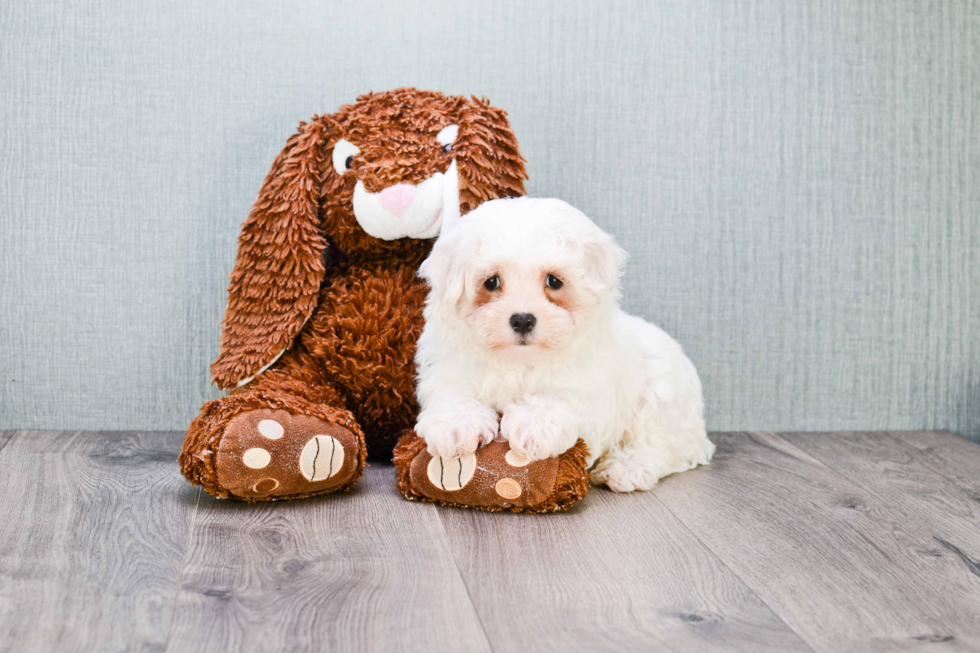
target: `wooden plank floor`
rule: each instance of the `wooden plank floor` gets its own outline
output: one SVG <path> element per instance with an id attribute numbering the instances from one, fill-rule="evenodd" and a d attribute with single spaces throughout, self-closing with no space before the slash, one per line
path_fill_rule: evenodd
<path id="1" fill-rule="evenodd" d="M 782 434 L 715 433 L 718 452 L 712 465 L 667 479 L 653 492 L 622 496 L 596 487 L 582 504 L 566 514 L 543 516 L 492 514 L 406 502 L 395 494 L 392 467 L 373 465 L 352 493 L 294 502 L 255 505 L 213 500 L 181 479 L 175 461 L 182 433 L 0 432 L 0 651 L 555 651 L 980 651 L 980 446 L 944 432 Z"/>

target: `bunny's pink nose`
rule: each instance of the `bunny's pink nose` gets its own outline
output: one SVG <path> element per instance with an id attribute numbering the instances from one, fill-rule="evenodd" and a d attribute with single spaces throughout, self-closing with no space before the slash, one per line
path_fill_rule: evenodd
<path id="1" fill-rule="evenodd" d="M 415 186 L 407 184 L 396 184 L 385 189 L 380 192 L 380 199 L 383 207 L 395 216 L 400 216 L 412 203 L 416 194 L 416 190 Z"/>

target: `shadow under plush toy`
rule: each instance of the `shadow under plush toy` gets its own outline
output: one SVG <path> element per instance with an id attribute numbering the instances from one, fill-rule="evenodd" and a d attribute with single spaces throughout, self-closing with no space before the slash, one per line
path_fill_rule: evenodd
<path id="1" fill-rule="evenodd" d="M 211 369 L 216 384 L 232 394 L 206 403 L 188 430 L 180 458 L 182 474 L 217 497 L 252 501 L 301 498 L 349 488 L 359 479 L 367 457 L 389 459 L 400 435 L 410 442 L 417 412 L 414 394 L 414 351 L 421 329 L 426 286 L 415 274 L 442 225 L 490 199 L 524 195 L 525 167 L 505 112 L 481 100 L 410 89 L 365 95 L 331 115 L 318 116 L 300 126 L 276 160 L 241 231 L 237 259 L 231 277 L 220 352 Z M 423 482 L 418 491 L 402 488 L 407 497 L 440 500 Z M 556 482 L 551 473 L 528 482 L 543 487 Z"/>

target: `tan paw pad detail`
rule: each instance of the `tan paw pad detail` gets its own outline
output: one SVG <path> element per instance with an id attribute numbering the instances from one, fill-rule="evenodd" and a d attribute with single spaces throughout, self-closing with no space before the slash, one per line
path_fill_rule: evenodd
<path id="1" fill-rule="evenodd" d="M 255 492 L 261 494 L 266 494 L 273 491 L 278 488 L 280 484 L 278 480 L 273 478 L 264 478 L 255 483 L 252 489 Z"/>
<path id="2" fill-rule="evenodd" d="M 476 454 L 468 454 L 458 458 L 446 459 L 435 455 L 429 462 L 427 468 L 427 475 L 431 483 L 436 487 L 446 491 L 456 491 L 462 489 L 472 478 L 476 469 Z"/>
<path id="3" fill-rule="evenodd" d="M 518 468 L 525 467 L 532 461 L 526 456 L 511 449 L 507 451 L 504 457 L 508 465 Z"/>
<path id="4" fill-rule="evenodd" d="M 284 435 L 284 427 L 277 421 L 270 419 L 263 419 L 257 424 L 257 429 L 261 435 L 270 440 L 278 440 Z"/>
<path id="5" fill-rule="evenodd" d="M 243 464 L 252 469 L 262 469 L 268 466 L 271 461 L 271 455 L 266 449 L 255 447 L 257 448 L 251 448 L 244 452 L 242 459 Z"/>
<path id="6" fill-rule="evenodd" d="M 498 495 L 504 499 L 510 500 L 514 500 L 520 497 L 522 493 L 521 485 L 515 479 L 509 478 L 501 478 L 495 485 L 495 490 Z"/>

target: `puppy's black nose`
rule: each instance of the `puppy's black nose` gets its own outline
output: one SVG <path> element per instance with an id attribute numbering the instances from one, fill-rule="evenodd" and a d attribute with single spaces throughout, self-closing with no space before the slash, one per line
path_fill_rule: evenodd
<path id="1" fill-rule="evenodd" d="M 525 313 L 521 313 L 517 314 L 513 314 L 510 318 L 510 325 L 514 331 L 523 336 L 529 334 L 533 329 L 536 323 L 536 319 L 533 314 Z"/>

